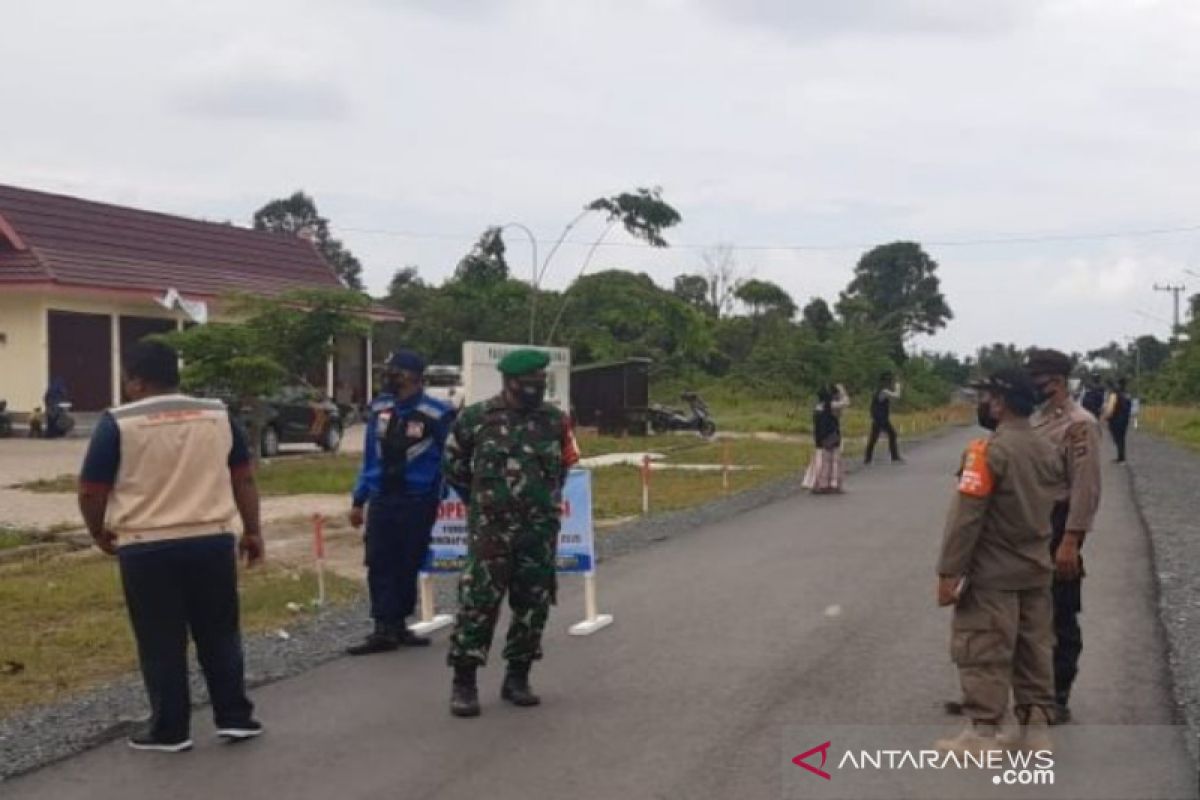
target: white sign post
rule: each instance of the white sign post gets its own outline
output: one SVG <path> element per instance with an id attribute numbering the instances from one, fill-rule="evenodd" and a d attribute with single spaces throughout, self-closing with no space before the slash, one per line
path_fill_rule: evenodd
<path id="1" fill-rule="evenodd" d="M 546 401 L 567 412 L 570 407 L 570 384 L 571 360 L 569 348 L 539 347 L 516 344 L 477 342 L 464 342 L 462 352 L 463 384 L 466 405 L 488 400 L 502 392 L 502 377 L 497 368 L 498 363 L 511 352 L 522 349 L 533 349 L 545 352 L 550 356 L 550 363 L 546 370 L 548 375 Z"/>
<path id="2" fill-rule="evenodd" d="M 571 635 L 589 635 L 613 623 L 613 616 L 599 613 L 596 595 L 594 534 L 590 471 L 571 470 L 563 492 L 561 524 L 556 554 L 557 570 L 560 574 L 578 573 L 584 576 L 585 619 L 569 628 Z M 442 502 L 421 577 L 423 618 L 452 621 L 451 615 L 434 615 L 432 607 L 432 591 L 426 592 L 425 587 L 434 573 L 453 573 L 463 570 L 467 554 L 467 505 L 451 490 L 448 497 Z M 427 595 L 430 603 L 428 610 L 425 605 Z"/>

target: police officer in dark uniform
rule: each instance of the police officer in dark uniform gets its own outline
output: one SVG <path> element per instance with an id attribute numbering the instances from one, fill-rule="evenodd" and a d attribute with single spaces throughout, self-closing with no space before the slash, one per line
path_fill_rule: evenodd
<path id="1" fill-rule="evenodd" d="M 1033 350 L 1028 356 L 1024 367 L 1044 402 L 1032 421 L 1035 431 L 1055 447 L 1066 465 L 1068 490 L 1056 503 L 1053 510 L 1051 549 L 1056 569 L 1053 585 L 1056 641 L 1054 652 L 1056 723 L 1064 723 L 1070 720 L 1069 700 L 1083 646 L 1078 616 L 1082 609 L 1082 591 L 1083 566 L 1080 553 L 1086 536 L 1093 529 L 1101 498 L 1100 427 L 1096 417 L 1072 399 L 1068 385 L 1073 363 L 1068 356 L 1056 350 Z"/>
<path id="2" fill-rule="evenodd" d="M 362 469 L 354 490 L 350 522 L 356 528 L 361 527 L 367 506 L 365 545 L 371 613 L 375 624 L 373 632 L 361 643 L 347 649 L 352 656 L 392 651 L 402 646 L 428 646 L 429 640 L 411 633 L 404 622 L 416 605 L 418 574 L 430 543 L 442 491 L 441 464 L 444 448 L 454 416 L 453 407 L 426 394 L 423 387 L 424 360 L 412 351 L 398 351 L 388 359 L 384 391 L 372 403 L 367 423 Z"/>

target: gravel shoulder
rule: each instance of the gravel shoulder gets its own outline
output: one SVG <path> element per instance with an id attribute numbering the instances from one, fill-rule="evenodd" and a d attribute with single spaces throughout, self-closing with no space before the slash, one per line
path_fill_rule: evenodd
<path id="1" fill-rule="evenodd" d="M 149 713 L 138 676 L 131 677 L 46 707 L 32 709 L 0 721 L 0 781 L 68 757 L 122 735 Z M 348 642 L 366 632 L 368 614 L 365 599 L 345 607 L 330 610 L 288 626 L 286 639 L 278 634 L 246 637 L 247 680 L 253 687 L 294 676 L 340 656 Z M 752 510 L 793 496 L 801 492 L 799 473 L 731 496 L 716 496 L 708 503 L 686 510 L 653 515 L 606 530 L 597 537 L 597 556 L 600 563 L 682 537 L 695 530 L 720 523 Z M 454 577 L 441 577 L 436 580 L 438 610 L 454 608 Z M 906 450 L 953 433 L 959 428 L 949 427 L 903 441 Z M 207 695 L 193 667 L 193 699 L 199 704 L 207 703 Z M 883 461 L 868 469 L 877 470 L 902 469 Z M 853 459 L 846 460 L 851 476 L 863 468 Z"/>
<path id="2" fill-rule="evenodd" d="M 1142 433 L 1131 438 L 1129 474 L 1138 511 L 1149 534 L 1158 589 L 1158 610 L 1169 648 L 1170 669 L 1176 701 L 1181 708 L 1192 733 L 1190 744 L 1193 758 L 1200 760 L 1200 604 L 1200 572 L 1195 568 L 1200 561 L 1200 508 L 1195 495 L 1200 484 L 1200 454 L 1167 440 Z"/>

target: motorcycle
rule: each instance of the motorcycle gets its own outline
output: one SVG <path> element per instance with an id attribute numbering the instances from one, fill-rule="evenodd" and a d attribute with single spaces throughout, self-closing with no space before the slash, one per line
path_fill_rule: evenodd
<path id="1" fill-rule="evenodd" d="M 657 404 L 649 406 L 648 421 L 653 432 L 658 433 L 671 431 L 692 430 L 696 431 L 706 438 L 712 438 L 716 433 L 717 427 L 709 409 L 701 397 L 696 392 L 684 392 L 680 398 L 689 405 L 690 413 Z"/>
<path id="2" fill-rule="evenodd" d="M 75 419 L 71 413 L 72 403 L 62 401 L 51 404 L 45 414 L 44 429 L 42 434 L 43 438 L 60 438 L 68 436 L 75 428 Z"/>
<path id="3" fill-rule="evenodd" d="M 0 438 L 8 438 L 12 436 L 13 432 L 13 423 L 11 415 L 7 410 L 7 400 L 0 400 Z"/>

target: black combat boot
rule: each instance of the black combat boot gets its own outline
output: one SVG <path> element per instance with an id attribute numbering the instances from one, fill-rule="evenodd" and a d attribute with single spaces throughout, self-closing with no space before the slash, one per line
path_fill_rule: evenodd
<path id="1" fill-rule="evenodd" d="M 529 707 L 541 704 L 540 697 L 533 693 L 529 684 L 529 674 L 531 666 L 530 662 L 509 662 L 501 693 L 501 698 L 519 707 Z"/>
<path id="2" fill-rule="evenodd" d="M 450 709 L 453 716 L 465 718 L 478 717 L 480 713 L 476 675 L 477 669 L 475 665 L 456 665 L 454 669 L 454 675 L 450 705 Z"/>
<path id="3" fill-rule="evenodd" d="M 346 652 L 352 656 L 356 656 L 395 651 L 400 645 L 400 636 L 396 627 L 377 622 L 374 631 L 361 643 L 347 648 Z"/>
<path id="4" fill-rule="evenodd" d="M 417 635 L 410 630 L 403 622 L 398 629 L 398 642 L 401 647 L 427 647 L 431 643 L 429 638 Z"/>
<path id="5" fill-rule="evenodd" d="M 1051 725 L 1066 725 L 1071 721 L 1072 715 L 1069 706 L 1069 692 L 1063 692 L 1061 691 L 1056 693 L 1056 704 L 1054 712 L 1049 721 Z"/>

